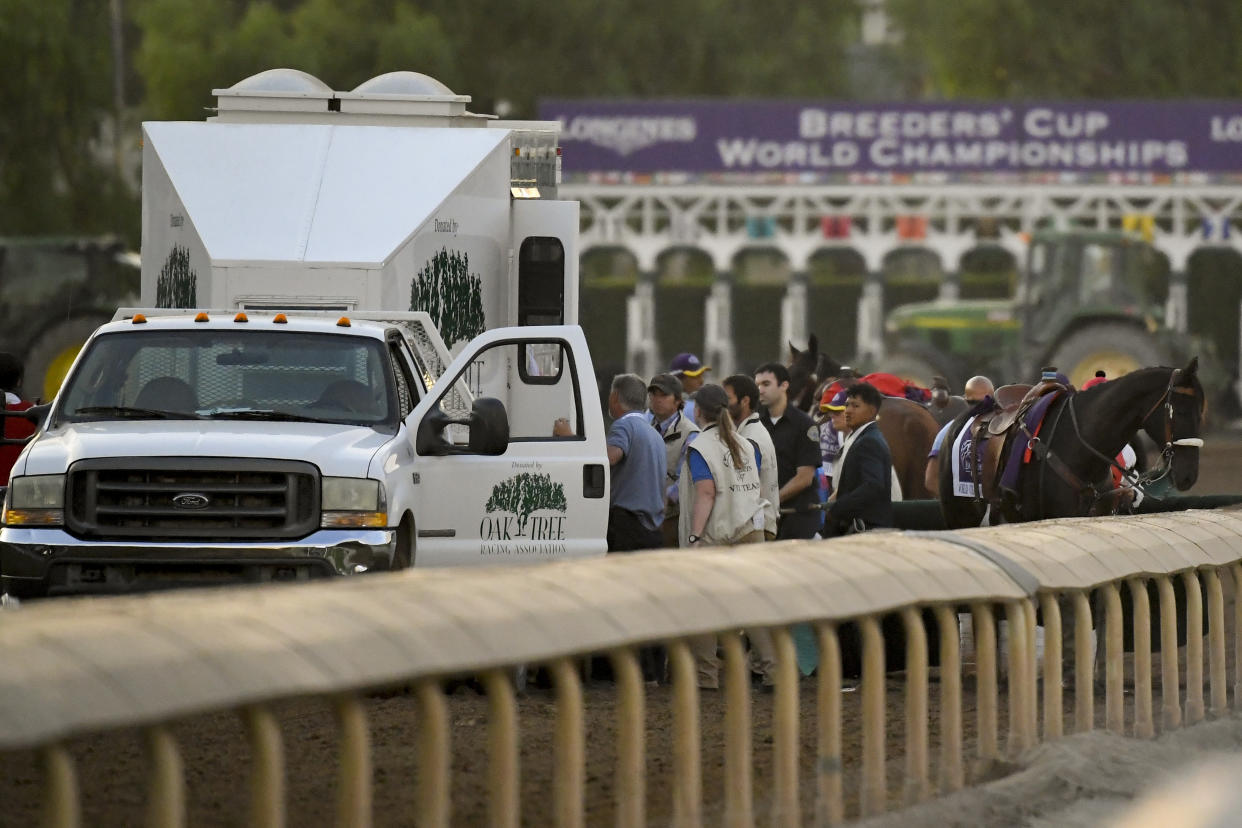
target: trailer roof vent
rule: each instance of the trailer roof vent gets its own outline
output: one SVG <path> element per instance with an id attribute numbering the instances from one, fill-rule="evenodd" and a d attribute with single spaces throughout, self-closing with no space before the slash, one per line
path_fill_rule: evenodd
<path id="1" fill-rule="evenodd" d="M 422 73 L 407 71 L 396 71 L 377 76 L 361 84 L 352 91 L 356 94 L 367 94 L 417 96 L 455 96 L 451 89 L 436 79 Z"/>
<path id="2" fill-rule="evenodd" d="M 313 75 L 295 69 L 277 68 L 251 76 L 228 88 L 212 90 L 217 99 L 216 115 L 208 120 L 232 123 L 275 123 L 385 125 L 436 127 L 483 127 L 495 120 L 494 116 L 477 114 L 466 111 L 471 99 L 469 95 L 458 95 L 435 78 L 414 71 L 396 71 L 377 76 L 348 91 L 335 91 Z"/>
<path id="3" fill-rule="evenodd" d="M 374 123 L 403 123 L 422 126 L 483 126 L 492 116 L 475 115 L 466 109 L 472 98 L 467 95 L 457 95 L 443 83 L 427 75 L 411 71 L 396 71 L 377 76 L 361 84 L 351 91 L 337 93 L 341 115 Z"/>
<path id="4" fill-rule="evenodd" d="M 296 94 L 320 95 L 332 93 L 332 89 L 320 79 L 304 71 L 287 68 L 275 68 L 250 76 L 224 91 L 235 92 L 244 91 L 266 93 L 275 93 L 283 95 Z M 216 90 L 215 94 L 220 94 L 220 90 Z"/>
<path id="5" fill-rule="evenodd" d="M 330 87 L 314 76 L 302 71 L 288 68 L 276 68 L 253 75 L 228 88 L 212 90 L 217 99 L 217 120 L 232 122 L 267 122 L 278 120 L 315 121 L 322 117 L 321 113 L 327 113 L 335 94 Z"/>

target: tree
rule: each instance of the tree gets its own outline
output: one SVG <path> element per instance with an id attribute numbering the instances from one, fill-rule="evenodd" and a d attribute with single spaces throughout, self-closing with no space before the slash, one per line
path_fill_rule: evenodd
<path id="1" fill-rule="evenodd" d="M 1026 98 L 1047 97 L 1108 98 L 1231 97 L 1242 93 L 1242 52 L 1236 43 L 1242 28 L 1242 7 L 1222 0 L 1174 4 L 1164 0 L 1139 0 L 1121 5 L 1095 0 L 958 0 L 953 3 L 928 4 L 919 0 L 889 0 L 888 10 L 904 37 L 902 49 L 926 66 L 926 93 L 937 98 Z"/>
<path id="2" fill-rule="evenodd" d="M 468 253 L 443 249 L 432 256 L 411 282 L 410 311 L 426 311 L 431 317 L 446 345 L 451 346 L 458 342 L 473 339 L 486 329 L 486 321 L 482 304 L 480 275 L 469 273 Z"/>
<path id="3" fill-rule="evenodd" d="M 144 36 L 135 61 L 147 83 L 147 115 L 159 119 L 202 119 L 204 109 L 214 105 L 212 89 L 228 87 L 258 72 L 277 67 L 297 68 L 317 76 L 334 89 L 347 90 L 380 73 L 408 68 L 435 76 L 447 72 L 451 43 L 434 18 L 407 0 L 281 0 L 277 2 L 232 0 L 204 3 L 193 0 L 138 0 L 136 17 Z"/>
<path id="4" fill-rule="evenodd" d="M 553 482 L 549 474 L 520 473 L 512 478 L 501 482 L 495 486 L 485 508 L 488 513 L 499 511 L 511 512 L 518 517 L 518 536 L 523 535 L 530 516 L 533 512 L 543 509 L 565 512 L 568 508 L 562 484 Z"/>
<path id="5" fill-rule="evenodd" d="M 157 278 L 157 291 L 156 306 L 162 308 L 193 308 L 197 304 L 196 283 L 196 273 L 190 266 L 190 258 L 188 249 L 182 246 L 174 245 Z"/>
<path id="6" fill-rule="evenodd" d="M 211 89 L 226 87 L 254 73 L 283 65 L 313 73 L 334 89 L 347 90 L 378 74 L 401 69 L 420 71 L 473 98 L 472 110 L 492 113 L 501 99 L 510 103 L 512 117 L 533 117 L 539 97 L 586 95 L 835 95 L 847 90 L 846 45 L 854 36 L 856 14 L 853 0 L 827 0 L 814 4 L 785 0 L 750 5 L 718 0 L 635 0 L 630 3 L 594 3 L 575 0 L 518 0 L 482 7 L 453 0 L 222 0 L 209 4 L 188 0 L 134 0 L 143 37 L 136 62 L 147 84 L 149 117 L 199 119 L 203 108 L 212 105 Z"/>
<path id="7" fill-rule="evenodd" d="M 115 117 L 112 92 L 113 69 L 110 33 L 109 3 L 78 0 L 6 0 L 0 7 L 0 102 L 0 145 L 5 149 L 0 161 L 0 227 L 7 234 L 68 233 L 117 233 L 136 243 L 139 215 L 137 198 L 124 184 L 113 160 Z"/>

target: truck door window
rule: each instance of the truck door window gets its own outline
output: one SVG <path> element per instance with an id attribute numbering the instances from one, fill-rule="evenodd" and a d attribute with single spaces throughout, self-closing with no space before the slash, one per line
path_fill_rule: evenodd
<path id="1" fill-rule="evenodd" d="M 581 392 L 573 369 L 572 354 L 562 341 L 550 340 L 497 343 L 483 350 L 442 390 L 439 405 L 444 412 L 457 419 L 468 419 L 474 398 L 493 397 L 503 402 L 509 422 L 510 441 L 539 441 L 565 438 L 552 434 L 559 418 L 566 421 L 559 430 L 570 439 L 582 436 Z M 532 367 L 529 363 L 532 354 L 547 355 L 548 361 L 562 367 L 554 375 L 530 374 Z M 468 426 L 449 426 L 445 434 L 455 445 L 466 446 L 469 440 Z"/>
<path id="2" fill-rule="evenodd" d="M 564 303 L 565 257 L 563 244 L 556 237 L 527 237 L 520 245 L 518 260 L 518 324 L 522 326 L 535 325 L 558 325 L 564 322 Z M 559 349 L 537 346 L 524 346 L 521 375 L 524 381 L 560 375 L 561 367 L 558 357 Z"/>

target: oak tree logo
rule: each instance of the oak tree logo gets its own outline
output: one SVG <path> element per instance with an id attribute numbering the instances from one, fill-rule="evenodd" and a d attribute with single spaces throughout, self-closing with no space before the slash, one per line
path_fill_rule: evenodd
<path id="1" fill-rule="evenodd" d="M 193 308 L 196 304 L 196 273 L 190 266 L 190 256 L 188 248 L 174 244 L 157 278 L 156 306 L 162 308 Z"/>
<path id="2" fill-rule="evenodd" d="M 510 512 L 517 516 L 518 524 L 517 536 L 525 536 L 527 525 L 532 513 L 539 510 L 567 511 L 567 503 L 562 483 L 553 482 L 549 474 L 522 473 L 495 485 L 485 508 L 488 513 L 500 511 Z"/>
<path id="3" fill-rule="evenodd" d="M 485 319 L 481 294 L 481 277 L 469 272 L 468 253 L 443 249 L 432 256 L 411 282 L 410 311 L 426 311 L 431 316 L 447 346 L 472 339 L 485 331 Z"/>

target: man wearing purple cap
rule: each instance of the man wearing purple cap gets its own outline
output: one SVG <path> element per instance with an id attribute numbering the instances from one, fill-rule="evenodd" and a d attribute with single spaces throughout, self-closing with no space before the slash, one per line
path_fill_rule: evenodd
<path id="1" fill-rule="evenodd" d="M 682 352 L 673 358 L 670 364 L 669 371 L 681 381 L 685 399 L 684 416 L 691 422 L 695 422 L 694 413 L 694 394 L 705 382 L 704 374 L 711 370 L 710 366 L 703 365 L 698 356 L 689 352 Z"/>
<path id="2" fill-rule="evenodd" d="M 821 402 L 819 408 L 824 417 L 820 425 L 820 449 L 823 460 L 822 467 L 823 474 L 827 482 L 826 496 L 833 494 L 833 482 L 837 475 L 843 444 L 848 432 L 845 426 L 844 412 L 846 395 L 844 390 L 839 390 L 831 397 Z"/>

